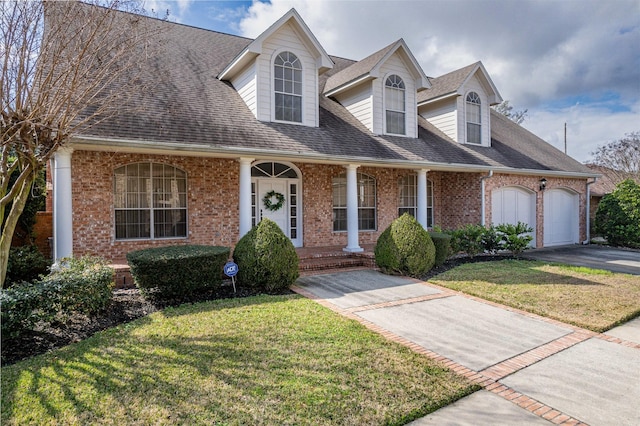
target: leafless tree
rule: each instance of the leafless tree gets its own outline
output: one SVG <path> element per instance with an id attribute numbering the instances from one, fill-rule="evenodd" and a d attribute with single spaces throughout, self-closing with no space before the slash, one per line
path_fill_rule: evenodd
<path id="1" fill-rule="evenodd" d="M 1 102 L 0 131 L 2 135 L 2 150 L 0 162 L 0 219 L 4 218 L 0 243 L 0 286 L 4 285 L 10 246 L 16 224 L 23 210 L 30 190 L 36 177 L 56 151 L 67 143 L 72 135 L 118 112 L 118 107 L 144 89 L 139 76 L 144 70 L 143 63 L 155 53 L 161 28 L 160 21 L 143 17 L 145 11 L 138 2 L 111 0 L 92 0 L 88 3 L 26 0 L 0 2 L 0 49 L 1 71 L 0 96 Z M 11 174 L 19 176 L 10 184 Z"/>
<path id="2" fill-rule="evenodd" d="M 496 111 L 518 124 L 522 124 L 525 120 L 527 116 L 528 109 L 514 111 L 514 107 L 510 104 L 509 100 L 505 100 L 494 107 L 495 111 Z"/>
<path id="3" fill-rule="evenodd" d="M 625 135 L 625 137 L 600 146 L 592 154 L 594 164 L 610 169 L 609 173 L 616 182 L 621 182 L 626 179 L 633 179 L 636 183 L 640 184 L 640 131 L 635 131 Z"/>

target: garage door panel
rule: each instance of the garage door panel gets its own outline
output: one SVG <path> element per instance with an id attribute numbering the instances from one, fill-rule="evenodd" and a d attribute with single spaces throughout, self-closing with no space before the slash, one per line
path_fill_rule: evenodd
<path id="1" fill-rule="evenodd" d="M 534 238 L 530 245 L 535 247 L 535 231 L 536 226 L 535 221 L 535 194 L 520 188 L 508 187 L 495 190 L 492 193 L 492 222 L 496 225 L 505 223 L 514 224 L 521 222 L 529 225 L 534 231 L 530 235 Z"/>
<path id="2" fill-rule="evenodd" d="M 562 189 L 554 189 L 552 190 L 547 190 L 544 195 L 544 246 L 564 245 L 578 243 L 578 194 L 573 193 Z"/>

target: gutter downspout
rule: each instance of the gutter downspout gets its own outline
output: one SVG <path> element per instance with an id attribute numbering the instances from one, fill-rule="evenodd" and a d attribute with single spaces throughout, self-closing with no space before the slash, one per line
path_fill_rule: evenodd
<path id="1" fill-rule="evenodd" d="M 486 226 L 486 211 L 485 213 L 486 208 L 485 193 L 486 193 L 485 186 L 485 181 L 493 176 L 493 170 L 489 170 L 489 174 L 486 176 L 481 177 L 481 224 L 482 226 Z"/>
<path id="2" fill-rule="evenodd" d="M 591 223 L 590 210 L 590 185 L 591 185 L 597 182 L 598 178 L 594 176 L 594 181 L 586 183 L 586 212 L 585 216 L 586 230 L 586 240 L 581 243 L 583 244 L 590 244 L 590 227 Z"/>

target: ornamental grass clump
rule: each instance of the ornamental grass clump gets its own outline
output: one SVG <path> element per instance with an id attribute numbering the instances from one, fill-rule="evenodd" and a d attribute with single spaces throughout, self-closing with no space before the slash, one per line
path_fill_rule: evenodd
<path id="1" fill-rule="evenodd" d="M 292 242 L 282 231 L 276 223 L 268 219 L 263 219 L 259 224 L 251 229 L 237 244 L 233 253 L 233 257 L 239 268 L 237 277 L 239 285 L 270 293 L 279 292 L 288 288 L 299 278 L 299 260 Z"/>
<path id="2" fill-rule="evenodd" d="M 413 216 L 406 213 L 394 221 L 379 237 L 375 249 L 375 257 L 376 263 L 384 273 L 406 275 L 416 277 L 423 275 L 434 266 L 436 250 L 433 242 L 429 234 L 417 221 Z"/>

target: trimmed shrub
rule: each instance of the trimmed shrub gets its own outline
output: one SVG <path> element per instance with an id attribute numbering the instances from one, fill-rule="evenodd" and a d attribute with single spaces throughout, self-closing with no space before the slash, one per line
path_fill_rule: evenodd
<path id="1" fill-rule="evenodd" d="M 53 271 L 47 276 L 38 281 L 31 283 L 25 282 L 19 283 L 10 288 L 1 290 L 0 295 L 2 331 L 2 339 L 16 337 L 26 330 L 31 329 L 39 322 L 50 322 L 59 317 L 63 317 L 74 312 L 90 315 L 97 313 L 107 307 L 111 301 L 113 284 L 113 270 L 101 259 L 93 257 L 85 257 L 76 259 L 64 259 L 62 267 Z"/>
<path id="2" fill-rule="evenodd" d="M 451 251 L 450 242 L 452 238 L 451 235 L 445 233 L 439 232 L 428 232 L 434 244 L 435 248 L 435 266 L 439 266 L 443 264 L 450 255 Z"/>
<path id="3" fill-rule="evenodd" d="M 151 248 L 134 251 L 127 254 L 127 261 L 136 285 L 144 296 L 165 299 L 188 296 L 200 291 L 219 289 L 222 283 L 222 270 L 229 257 L 230 251 L 229 247 L 197 245 L 182 245 Z"/>
<path id="4" fill-rule="evenodd" d="M 47 273 L 50 266 L 50 263 L 34 245 L 29 245 L 18 247 L 12 247 L 9 253 L 6 280 L 4 284 L 8 286 L 23 281 L 30 282 Z"/>
<path id="5" fill-rule="evenodd" d="M 596 213 L 596 231 L 604 236 L 610 244 L 618 246 L 624 246 L 636 248 L 640 248 L 640 186 L 631 179 L 628 179 L 618 184 L 614 191 L 610 194 L 605 195 L 599 204 Z"/>
<path id="6" fill-rule="evenodd" d="M 516 225 L 510 224 L 502 224 L 495 226 L 495 228 L 501 240 L 501 248 L 510 251 L 515 255 L 520 255 L 525 249 L 529 248 L 529 244 L 533 238 L 529 233 L 533 232 L 533 228 L 522 222 L 518 222 Z"/>
<path id="7" fill-rule="evenodd" d="M 452 237 L 452 241 L 451 245 L 456 249 L 455 253 L 462 252 L 466 254 L 470 257 L 473 257 L 484 252 L 485 251 L 483 243 L 483 239 L 485 234 L 486 228 L 481 225 L 475 225 L 469 224 L 464 227 L 451 232 Z"/>
<path id="8" fill-rule="evenodd" d="M 239 268 L 237 276 L 239 285 L 263 291 L 268 293 L 279 292 L 290 287 L 299 278 L 299 259 L 291 241 L 282 231 L 276 223 L 268 219 L 263 219 L 244 236 L 238 242 L 234 249 L 233 256 Z"/>
<path id="9" fill-rule="evenodd" d="M 421 226 L 413 216 L 406 213 L 394 220 L 391 224 L 379 237 L 375 248 L 375 257 L 376 263 L 383 272 L 390 274 L 402 274 L 416 277 L 424 274 L 434 266 L 436 251 L 434 244 L 428 232 Z"/>
<path id="10" fill-rule="evenodd" d="M 483 233 L 481 238 L 481 242 L 482 248 L 485 253 L 489 253 L 494 254 L 503 248 L 502 237 L 497 230 L 492 224 L 489 228 L 484 228 Z"/>

